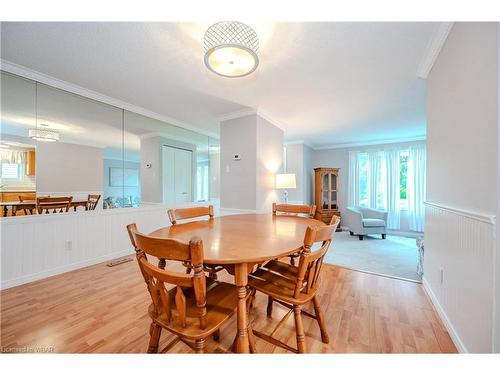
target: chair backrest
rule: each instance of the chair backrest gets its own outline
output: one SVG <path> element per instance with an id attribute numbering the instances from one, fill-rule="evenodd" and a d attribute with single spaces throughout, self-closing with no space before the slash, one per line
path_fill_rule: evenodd
<path id="1" fill-rule="evenodd" d="M 67 197 L 37 197 L 36 202 L 38 214 L 42 214 L 45 209 L 45 213 L 49 213 L 52 209 L 52 213 L 56 213 L 58 209 L 60 213 L 61 212 L 68 212 L 73 198 L 71 195 Z"/>
<path id="2" fill-rule="evenodd" d="M 340 217 L 335 215 L 333 215 L 329 223 L 329 225 L 335 225 L 336 227 L 337 228 L 340 222 Z"/>
<path id="3" fill-rule="evenodd" d="M 294 294 L 294 298 L 298 298 L 301 292 L 307 294 L 314 293 L 317 289 L 318 280 L 321 271 L 324 257 L 332 241 L 332 237 L 340 221 L 339 217 L 333 225 L 323 226 L 309 226 L 306 230 L 303 248 L 299 258 L 298 270 Z M 316 242 L 321 242 L 322 244 L 318 250 L 311 252 L 311 248 Z"/>
<path id="4" fill-rule="evenodd" d="M 214 218 L 214 209 L 212 205 L 206 207 L 195 207 L 176 209 L 169 209 L 168 212 L 169 219 L 172 225 L 177 224 L 177 220 L 187 219 L 206 216 L 209 216 L 210 220 Z"/>
<path id="5" fill-rule="evenodd" d="M 95 210 L 100 199 L 101 195 L 99 194 L 89 194 L 88 196 L 86 209 L 89 210 Z"/>
<path id="6" fill-rule="evenodd" d="M 273 203 L 272 207 L 273 215 L 276 215 L 280 213 L 293 214 L 302 214 L 308 217 L 313 218 L 315 214 L 316 210 L 316 205 L 299 205 L 285 204 L 281 204 Z"/>
<path id="7" fill-rule="evenodd" d="M 193 238 L 188 244 L 174 239 L 170 239 L 151 237 L 138 232 L 135 223 L 127 226 L 132 244 L 136 251 L 137 260 L 152 300 L 157 315 L 164 315 L 168 321 L 176 318 L 182 327 L 186 327 L 186 299 L 183 288 L 192 288 L 194 293 L 199 321 L 200 329 L 204 329 L 206 325 L 206 281 L 203 266 L 204 251 L 201 239 Z M 161 269 L 148 261 L 148 255 L 161 259 L 188 262 L 193 270 L 193 274 L 187 274 Z M 177 286 L 173 302 L 166 288 L 166 284 Z M 177 315 L 173 316 L 172 303 L 175 303 Z"/>
<path id="8" fill-rule="evenodd" d="M 32 201 L 35 200 L 34 197 L 26 196 L 19 195 L 18 198 L 20 202 L 28 201 Z"/>

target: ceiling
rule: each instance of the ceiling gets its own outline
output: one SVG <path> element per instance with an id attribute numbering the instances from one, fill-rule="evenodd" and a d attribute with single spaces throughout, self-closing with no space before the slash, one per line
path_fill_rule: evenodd
<path id="1" fill-rule="evenodd" d="M 232 114 L 257 110 L 285 131 L 287 141 L 304 141 L 316 147 L 339 144 L 408 139 L 425 135 L 425 80 L 417 77 L 417 69 L 439 25 L 435 23 L 333 23 L 294 23 L 252 24 L 260 37 L 259 66 L 256 72 L 247 77 L 232 79 L 220 77 L 208 71 L 203 64 L 202 35 L 209 23 L 1 23 L 1 55 L 2 59 L 177 120 L 210 133 L 217 133 L 220 119 Z"/>

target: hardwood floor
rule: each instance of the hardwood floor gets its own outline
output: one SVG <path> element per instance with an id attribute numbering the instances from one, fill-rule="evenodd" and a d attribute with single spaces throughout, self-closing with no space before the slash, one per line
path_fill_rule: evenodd
<path id="1" fill-rule="evenodd" d="M 41 350 L 66 353 L 145 353 L 148 345 L 150 320 L 146 314 L 150 299 L 135 260 L 110 268 L 103 263 L 7 290 L 1 292 L 1 342 L 2 352 L 26 351 L 31 352 Z M 324 264 L 321 287 L 318 294 L 325 316 L 330 343 L 322 344 L 318 326 L 315 320 L 303 317 L 308 353 L 450 353 L 457 352 L 445 328 L 439 319 L 420 284 L 363 273 Z M 285 308 L 275 303 L 272 320 L 266 317 L 266 297 L 258 293 L 250 317 L 253 327 L 268 334 L 286 312 Z M 221 342 L 207 340 L 207 352 L 227 352 L 234 338 L 236 327 L 235 317 L 221 329 Z M 295 331 L 292 317 L 274 336 L 295 348 Z M 256 338 L 257 350 L 261 353 L 285 353 L 286 351 Z M 171 352 L 183 353 L 192 351 L 182 343 L 178 343 Z M 173 337 L 166 332 L 160 340 L 162 346 Z M 232 277 L 223 272 L 220 277 L 232 281 Z"/>

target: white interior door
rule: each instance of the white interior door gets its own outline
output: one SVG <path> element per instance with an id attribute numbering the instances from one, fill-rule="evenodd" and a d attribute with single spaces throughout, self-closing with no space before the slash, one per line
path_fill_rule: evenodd
<path id="1" fill-rule="evenodd" d="M 177 148 L 169 146 L 163 146 L 162 158 L 163 164 L 163 199 L 164 203 L 182 203 L 192 201 L 192 151 Z"/>
<path id="2" fill-rule="evenodd" d="M 175 149 L 175 176 L 174 180 L 175 190 L 175 202 L 177 203 L 192 202 L 192 151 L 185 150 L 181 149 Z"/>

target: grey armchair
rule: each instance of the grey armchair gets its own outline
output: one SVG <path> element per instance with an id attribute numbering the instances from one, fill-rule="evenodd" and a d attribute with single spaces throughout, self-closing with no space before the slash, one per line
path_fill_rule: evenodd
<path id="1" fill-rule="evenodd" d="M 355 234 L 359 236 L 359 240 L 363 240 L 364 235 L 373 234 L 382 234 L 382 239 L 386 239 L 386 234 L 387 212 L 363 207 L 353 206 L 348 207 L 344 216 L 343 215 L 344 223 L 349 229 L 351 235 Z"/>

